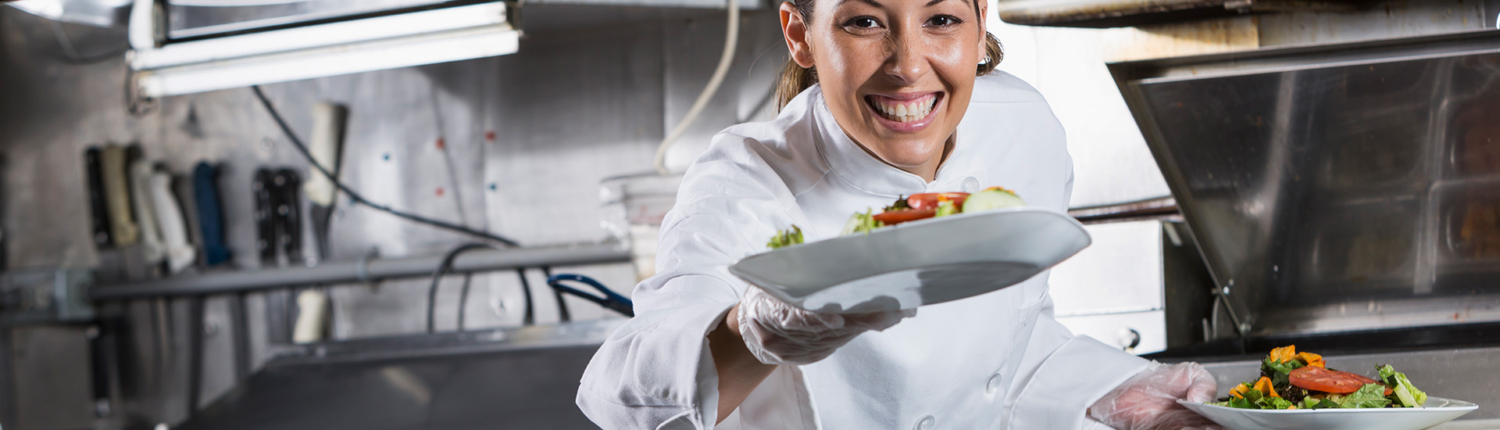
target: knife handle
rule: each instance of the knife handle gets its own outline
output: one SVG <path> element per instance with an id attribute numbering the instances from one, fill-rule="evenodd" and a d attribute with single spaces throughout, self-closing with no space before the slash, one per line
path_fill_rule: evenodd
<path id="1" fill-rule="evenodd" d="M 188 240 L 187 227 L 179 204 L 172 191 L 172 179 L 170 174 L 157 170 L 151 175 L 149 184 L 156 215 L 160 224 L 162 239 L 167 260 L 169 273 L 178 273 L 192 265 L 197 255 Z"/>
<path id="2" fill-rule="evenodd" d="M 256 246 L 263 267 L 271 267 L 276 265 L 276 224 L 273 214 L 274 205 L 272 188 L 275 174 L 270 169 L 258 169 L 252 181 L 252 191 L 255 198 L 255 217 L 257 228 L 257 237 Z"/>
<path id="3" fill-rule="evenodd" d="M 108 248 L 113 246 L 113 240 L 110 233 L 108 207 L 105 197 L 103 174 L 102 170 L 101 150 L 96 147 L 90 147 L 85 151 L 84 158 L 90 207 L 91 223 L 94 244 L 100 249 Z"/>
<path id="4" fill-rule="evenodd" d="M 229 261 L 231 254 L 225 242 L 225 231 L 218 185 L 218 168 L 206 162 L 200 162 L 195 167 L 193 174 L 193 193 L 197 211 L 204 256 L 204 265 L 211 267 Z"/>
<path id="5" fill-rule="evenodd" d="M 273 216 L 276 220 L 278 236 L 277 242 L 289 264 L 295 265 L 304 264 L 303 255 L 300 195 L 301 183 L 299 175 L 292 169 L 281 169 L 275 173 L 274 179 L 273 195 L 274 211 Z"/>
<path id="6" fill-rule="evenodd" d="M 140 240 L 143 246 L 144 262 L 149 265 L 155 265 L 161 263 L 165 257 L 165 251 L 161 238 L 158 221 L 150 189 L 150 180 L 154 171 L 150 163 L 137 155 L 129 164 L 129 170 L 131 189 L 130 193 L 136 219 L 140 230 Z"/>
<path id="7" fill-rule="evenodd" d="M 101 153 L 101 167 L 104 195 L 107 204 L 111 235 L 116 246 L 127 246 L 137 243 L 139 232 L 132 213 L 128 179 L 126 173 L 126 152 L 124 148 L 116 145 L 109 145 Z"/>

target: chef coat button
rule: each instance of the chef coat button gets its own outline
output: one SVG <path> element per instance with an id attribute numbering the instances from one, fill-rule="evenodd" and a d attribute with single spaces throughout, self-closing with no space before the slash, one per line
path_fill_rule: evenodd
<path id="1" fill-rule="evenodd" d="M 914 430 L 932 430 L 935 426 L 935 419 L 932 415 L 928 415 L 921 418 L 914 426 Z"/>
<path id="2" fill-rule="evenodd" d="M 1001 381 L 1001 377 L 998 373 L 990 377 L 986 385 L 985 390 L 987 394 L 994 394 L 998 389 L 1000 385 Z"/>
<path id="3" fill-rule="evenodd" d="M 968 177 L 963 180 L 961 188 L 961 192 L 972 193 L 976 193 L 980 191 L 980 184 L 977 179 L 972 177 Z"/>

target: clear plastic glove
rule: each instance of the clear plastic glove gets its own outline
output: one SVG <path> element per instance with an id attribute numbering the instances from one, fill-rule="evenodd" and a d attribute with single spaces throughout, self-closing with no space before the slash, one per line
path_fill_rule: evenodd
<path id="1" fill-rule="evenodd" d="M 768 295 L 760 289 L 752 286 L 748 288 L 739 305 L 738 317 L 739 331 L 751 353 L 761 362 L 767 364 L 809 364 L 822 360 L 863 332 L 871 330 L 882 331 L 893 326 L 903 318 L 916 316 L 915 310 L 860 314 L 818 314 L 799 309 Z"/>
<path id="2" fill-rule="evenodd" d="M 1217 392 L 1217 381 L 1202 365 L 1195 363 L 1182 363 L 1168 366 L 1153 361 L 1149 367 L 1110 392 L 1089 408 L 1089 416 L 1111 427 L 1121 430 L 1141 430 L 1222 429 L 1211 421 L 1176 403 L 1179 399 L 1194 402 L 1211 401 Z"/>

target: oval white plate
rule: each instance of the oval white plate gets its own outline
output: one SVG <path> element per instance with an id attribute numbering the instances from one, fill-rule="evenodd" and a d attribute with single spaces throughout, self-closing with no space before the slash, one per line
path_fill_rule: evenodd
<path id="1" fill-rule="evenodd" d="M 1426 429 L 1455 419 L 1478 409 L 1475 403 L 1434 397 L 1429 397 L 1424 407 L 1418 408 L 1284 410 L 1261 410 L 1239 409 L 1178 400 L 1178 403 L 1211 420 L 1232 430 L 1417 430 Z"/>
<path id="2" fill-rule="evenodd" d="M 729 268 L 730 272 L 789 304 L 806 310 L 825 313 L 857 313 L 908 309 L 975 296 L 1018 284 L 1058 264 L 1088 246 L 1092 240 L 1078 221 L 1058 211 L 1036 208 L 1016 208 L 917 221 L 884 228 L 866 234 L 845 236 L 785 248 L 744 258 Z"/>

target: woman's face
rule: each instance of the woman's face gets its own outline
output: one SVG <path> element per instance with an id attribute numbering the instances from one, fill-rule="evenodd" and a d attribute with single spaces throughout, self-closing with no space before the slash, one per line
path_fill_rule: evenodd
<path id="1" fill-rule="evenodd" d="M 828 105 L 843 130 L 868 151 L 893 166 L 932 180 L 945 152 L 946 143 L 964 115 L 970 99 L 984 42 L 983 11 L 977 14 L 972 0 L 815 0 L 810 19 L 805 22 L 791 3 L 782 3 L 781 12 L 784 33 L 794 61 L 803 67 L 814 67 Z"/>

